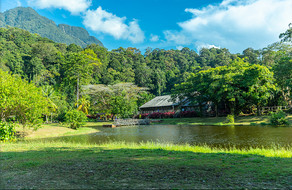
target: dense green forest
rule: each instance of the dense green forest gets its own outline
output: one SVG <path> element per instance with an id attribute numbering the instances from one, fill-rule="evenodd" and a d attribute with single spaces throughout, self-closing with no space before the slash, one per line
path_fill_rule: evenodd
<path id="1" fill-rule="evenodd" d="M 240 54 L 232 54 L 225 48 L 202 48 L 199 53 L 188 48 L 180 50 L 168 50 L 147 48 L 143 55 L 139 49 L 133 48 L 119 48 L 110 51 L 100 45 L 92 44 L 84 48 L 74 44 L 67 45 L 62 43 L 57 43 L 51 40 L 18 28 L 9 27 L 0 29 L 0 46 L 1 50 L 0 69 L 18 76 L 42 89 L 43 93 L 57 109 L 54 114 L 57 119 L 62 120 L 68 108 L 77 106 L 84 110 L 88 110 L 92 114 L 101 112 L 119 114 L 126 117 L 135 113 L 140 105 L 157 95 L 176 93 L 192 97 L 197 97 L 190 93 L 196 91 L 204 95 L 200 97 L 202 101 L 210 100 L 217 103 L 228 102 L 229 107 L 243 111 L 251 106 L 284 105 L 291 103 L 292 56 L 291 35 L 291 28 L 281 35 L 282 42 L 277 42 L 261 50 L 255 50 L 249 47 Z"/>

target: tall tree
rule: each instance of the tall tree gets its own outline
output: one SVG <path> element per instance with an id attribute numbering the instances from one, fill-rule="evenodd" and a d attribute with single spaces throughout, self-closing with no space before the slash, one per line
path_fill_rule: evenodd
<path id="1" fill-rule="evenodd" d="M 275 76 L 276 81 L 280 88 L 282 93 L 282 95 L 286 103 L 291 105 L 291 101 L 292 97 L 291 98 L 292 80 L 292 58 L 288 56 L 284 57 L 282 57 L 280 61 L 276 64 L 274 65 L 273 69 Z"/>
<path id="2" fill-rule="evenodd" d="M 286 32 L 280 34 L 279 39 L 280 37 L 281 41 L 286 42 L 292 42 L 292 23 L 291 23 L 288 25 L 289 27 Z"/>
<path id="3" fill-rule="evenodd" d="M 63 65 L 63 68 L 65 80 L 68 85 L 74 85 L 76 90 L 76 97 L 77 107 L 78 107 L 80 92 L 80 85 L 84 85 L 88 84 L 91 80 L 92 76 L 91 77 L 93 67 L 88 58 L 89 57 L 82 53 L 68 53 L 66 56 L 66 60 Z"/>

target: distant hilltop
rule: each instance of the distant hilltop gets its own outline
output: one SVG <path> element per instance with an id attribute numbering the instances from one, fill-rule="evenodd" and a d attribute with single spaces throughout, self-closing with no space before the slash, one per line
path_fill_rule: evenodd
<path id="1" fill-rule="evenodd" d="M 40 15 L 33 9 L 29 7 L 26 8 L 22 7 L 18 7 L 13 9 L 8 10 L 3 13 L 0 13 L 0 27 L 4 27 L 9 26 L 24 29 L 32 33 L 36 33 L 43 37 L 48 38 L 56 42 L 63 43 L 68 45 L 73 43 L 79 45 L 84 48 L 89 44 L 93 43 L 102 46 L 104 45 L 97 39 L 89 34 L 84 28 L 62 24 L 56 25 L 55 22 L 45 17 Z"/>

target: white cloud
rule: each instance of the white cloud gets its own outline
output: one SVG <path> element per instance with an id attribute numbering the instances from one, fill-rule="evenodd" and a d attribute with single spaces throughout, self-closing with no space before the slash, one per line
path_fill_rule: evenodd
<path id="1" fill-rule="evenodd" d="M 151 34 L 150 39 L 151 42 L 155 42 L 159 41 L 159 37 L 160 36 Z"/>
<path id="2" fill-rule="evenodd" d="M 124 22 L 126 22 L 126 17 L 119 17 L 102 9 L 103 8 L 99 7 L 95 10 L 88 10 L 85 14 L 83 24 L 88 28 L 89 28 L 97 33 L 102 33 L 111 35 L 116 39 L 125 39 L 129 40 L 134 43 L 138 43 L 143 42 L 145 37 L 143 32 L 140 28 L 137 20 L 135 20 L 131 21 L 128 25 Z"/>
<path id="3" fill-rule="evenodd" d="M 278 40 L 279 33 L 286 31 L 290 22 L 292 22 L 292 0 L 224 0 L 219 5 L 210 5 L 201 9 L 185 9 L 185 11 L 190 13 L 194 16 L 186 21 L 177 24 L 181 27 L 181 31 L 164 31 L 164 35 L 168 42 L 176 43 L 176 45 L 205 44 L 216 44 L 228 48 L 232 51 L 241 51 L 249 47 L 257 48 L 261 48 Z"/>
<path id="4" fill-rule="evenodd" d="M 75 15 L 85 11 L 91 6 L 91 0 L 28 0 L 28 4 L 31 6 L 36 7 L 41 9 L 50 8 L 58 8 L 67 10 L 73 14 Z"/>
<path id="5" fill-rule="evenodd" d="M 185 47 L 181 46 L 176 46 L 177 51 L 178 50 L 181 50 Z"/>
<path id="6" fill-rule="evenodd" d="M 200 42 L 196 42 L 195 45 L 197 48 L 198 53 L 202 48 L 208 48 L 206 49 L 215 48 L 220 49 L 220 47 L 215 45 L 208 44 Z"/>

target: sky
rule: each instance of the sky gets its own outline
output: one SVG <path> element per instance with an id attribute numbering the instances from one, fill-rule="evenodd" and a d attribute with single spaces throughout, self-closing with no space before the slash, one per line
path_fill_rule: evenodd
<path id="1" fill-rule="evenodd" d="M 36 10 L 39 14 L 52 20 L 57 24 L 66 24 L 83 27 L 93 36 L 100 40 L 108 50 L 116 49 L 120 47 L 135 47 L 139 49 L 143 52 L 147 47 L 165 49 L 181 49 L 184 47 L 188 47 L 197 51 L 204 47 L 226 48 L 233 53 L 240 53 L 247 48 L 260 49 L 279 40 L 279 34 L 286 31 L 289 25 L 292 21 L 292 0 L 1 0 L 0 8 L 1 12 L 20 6 L 25 7 L 31 7 Z"/>

